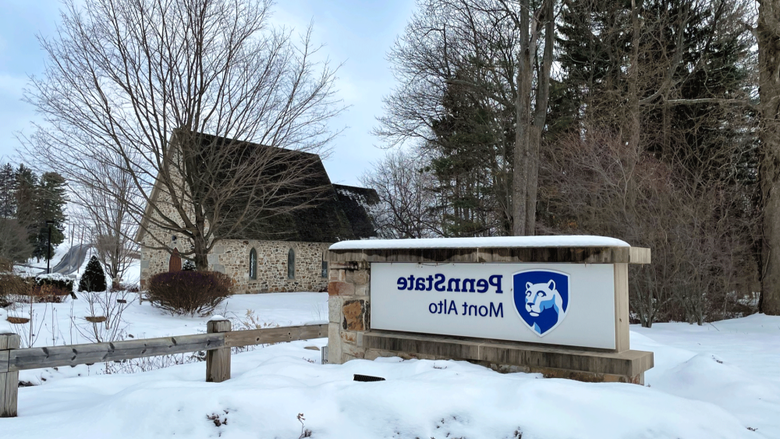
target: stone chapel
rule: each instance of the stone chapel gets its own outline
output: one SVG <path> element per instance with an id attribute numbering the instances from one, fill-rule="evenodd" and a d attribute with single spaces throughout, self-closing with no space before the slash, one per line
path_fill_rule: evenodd
<path id="1" fill-rule="evenodd" d="M 319 156 L 306 153 L 291 152 L 291 160 L 305 156 L 308 161 L 314 156 L 315 164 L 308 169 L 311 174 L 307 181 L 327 189 L 320 194 L 315 205 L 256 227 L 248 227 L 242 236 L 231 236 L 218 242 L 208 256 L 209 269 L 227 274 L 235 281 L 237 294 L 272 292 L 311 291 L 326 291 L 328 282 L 327 252 L 330 245 L 339 241 L 375 237 L 376 233 L 368 210 L 380 200 L 375 190 L 331 183 Z M 135 240 L 141 245 L 140 281 L 142 290 L 150 277 L 161 272 L 181 270 L 183 258 L 178 255 L 188 243 L 177 235 L 154 226 L 147 220 L 155 211 L 148 206 L 155 202 L 158 209 L 164 210 L 166 195 L 156 181 Z M 166 243 L 167 249 L 159 248 L 161 242 Z M 263 145 L 248 144 L 263 149 Z"/>

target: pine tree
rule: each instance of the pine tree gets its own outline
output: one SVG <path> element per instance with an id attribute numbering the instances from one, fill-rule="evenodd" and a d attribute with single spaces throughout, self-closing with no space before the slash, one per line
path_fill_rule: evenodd
<path id="1" fill-rule="evenodd" d="M 64 211 L 67 200 L 65 193 L 65 179 L 57 173 L 48 172 L 41 175 L 39 182 L 35 189 L 35 201 L 36 215 L 38 219 L 36 234 L 34 238 L 34 245 L 33 256 L 37 258 L 46 258 L 48 253 L 49 226 L 46 221 L 51 221 L 51 246 L 52 250 L 64 241 L 65 216 Z"/>
<path id="2" fill-rule="evenodd" d="M 96 292 L 105 291 L 107 288 L 104 271 L 96 256 L 93 255 L 87 265 L 84 273 L 79 282 L 79 291 Z"/>
<path id="3" fill-rule="evenodd" d="M 430 168 L 437 181 L 434 190 L 439 196 L 443 213 L 442 231 L 445 236 L 479 236 L 502 235 L 511 233 L 511 220 L 505 207 L 509 205 L 508 195 L 509 173 L 508 164 L 514 138 L 506 135 L 513 123 L 513 112 L 490 105 L 490 100 L 480 88 L 467 85 L 476 81 L 465 71 L 460 71 L 448 83 L 442 102 L 442 116 L 431 121 L 431 128 L 434 134 L 423 147 L 431 158 Z"/>
<path id="4" fill-rule="evenodd" d="M 38 183 L 37 175 L 30 169 L 21 164 L 15 173 L 16 187 L 15 197 L 16 209 L 16 214 L 19 225 L 26 231 L 26 239 L 34 249 L 37 245 L 37 237 L 40 226 L 40 219 L 36 211 L 36 187 Z"/>
<path id="5" fill-rule="evenodd" d="M 9 162 L 0 169 L 0 218 L 10 219 L 15 217 L 16 211 L 16 199 L 15 201 L 17 183 L 14 168 Z"/>
<path id="6" fill-rule="evenodd" d="M 66 183 L 63 177 L 56 173 L 48 172 L 38 177 L 33 170 L 21 164 L 13 175 L 12 183 L 6 184 L 4 176 L 12 171 L 9 164 L 0 170 L 0 218 L 7 212 L 14 212 L 19 225 L 26 231 L 26 238 L 32 248 L 32 256 L 39 259 L 47 257 L 49 245 L 49 225 L 46 221 L 51 221 L 51 245 L 52 249 L 64 241 L 64 233 L 66 217 L 64 211 L 67 201 L 65 190 Z M 6 203 L 3 190 L 7 187 L 11 187 L 13 191 L 10 201 Z"/>

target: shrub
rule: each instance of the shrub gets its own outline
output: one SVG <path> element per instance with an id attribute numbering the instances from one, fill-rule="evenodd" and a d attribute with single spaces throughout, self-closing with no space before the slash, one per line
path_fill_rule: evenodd
<path id="1" fill-rule="evenodd" d="M 32 283 L 27 279 L 21 277 L 13 273 L 13 263 L 9 260 L 0 258 L 0 307 L 5 307 L 11 304 L 13 295 L 14 296 L 28 295 L 32 287 Z"/>
<path id="2" fill-rule="evenodd" d="M 65 290 L 54 285 L 48 284 L 34 286 L 30 292 L 31 300 L 36 303 L 61 303 L 64 296 L 67 295 L 72 294 L 71 291 Z"/>
<path id="3" fill-rule="evenodd" d="M 233 282 L 227 275 L 217 272 L 191 271 L 178 271 L 162 273 L 150 277 L 147 298 L 154 305 L 174 314 L 205 315 L 211 313 L 220 302 L 233 293 Z"/>
<path id="4" fill-rule="evenodd" d="M 39 287 L 46 285 L 50 285 L 65 292 L 62 294 L 69 294 L 73 292 L 74 280 L 70 278 L 64 276 L 60 274 L 54 273 L 56 274 L 45 274 L 36 276 L 35 280 L 35 284 Z"/>
<path id="5" fill-rule="evenodd" d="M 107 287 L 105 278 L 105 274 L 101 265 L 96 256 L 92 256 L 86 267 L 85 271 L 79 282 L 79 291 L 96 292 L 106 291 Z"/>

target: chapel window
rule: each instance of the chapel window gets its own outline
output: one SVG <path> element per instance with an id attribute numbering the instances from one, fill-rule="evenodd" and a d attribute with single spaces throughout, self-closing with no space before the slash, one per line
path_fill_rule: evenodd
<path id="1" fill-rule="evenodd" d="M 287 275 L 288 279 L 294 279 L 295 277 L 295 255 L 294 251 L 291 247 L 288 252 L 288 262 L 287 267 L 288 271 Z"/>
<path id="2" fill-rule="evenodd" d="M 257 253 L 255 249 L 256 248 L 252 248 L 249 255 L 249 278 L 254 280 L 257 279 Z"/>

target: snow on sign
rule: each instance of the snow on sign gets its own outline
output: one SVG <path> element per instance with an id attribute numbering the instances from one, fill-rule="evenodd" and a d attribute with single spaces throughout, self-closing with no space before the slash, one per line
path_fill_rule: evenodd
<path id="1" fill-rule="evenodd" d="M 461 264 L 373 263 L 371 269 L 371 328 L 379 329 L 445 335 L 462 336 L 570 346 L 615 349 L 615 313 L 614 268 L 613 264 L 543 264 L 527 263 Z"/>

